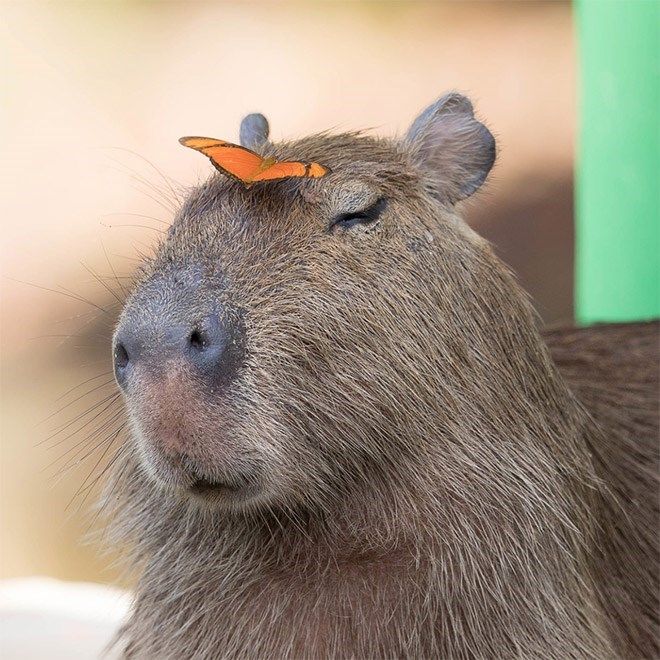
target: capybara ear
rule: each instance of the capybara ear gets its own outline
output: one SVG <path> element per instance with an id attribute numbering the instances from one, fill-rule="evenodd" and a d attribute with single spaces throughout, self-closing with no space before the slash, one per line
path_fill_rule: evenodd
<path id="1" fill-rule="evenodd" d="M 259 113 L 253 113 L 248 115 L 242 120 L 239 134 L 240 144 L 249 149 L 256 150 L 268 141 L 269 131 L 269 125 L 265 116 Z"/>
<path id="2" fill-rule="evenodd" d="M 482 185 L 494 163 L 496 155 L 495 139 L 489 130 L 475 118 L 472 104 L 468 98 L 455 92 L 450 92 L 425 109 L 413 122 L 404 140 L 404 145 L 411 155 L 413 160 L 423 173 L 429 191 L 442 202 L 452 204 L 470 196 Z"/>

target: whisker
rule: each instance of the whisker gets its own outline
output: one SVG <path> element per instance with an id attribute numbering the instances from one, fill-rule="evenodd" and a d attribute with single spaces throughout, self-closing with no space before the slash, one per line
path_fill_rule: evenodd
<path id="1" fill-rule="evenodd" d="M 97 437 L 103 433 L 122 416 L 122 410 L 114 410 L 101 424 L 100 420 L 100 426 L 90 434 L 85 436 L 73 446 L 68 449 L 49 464 L 41 471 L 44 472 L 55 465 L 80 446 L 81 448 L 66 461 L 68 461 L 77 456 Z M 66 470 L 66 466 L 57 469 Z M 56 445 L 48 449 L 50 450 L 54 449 Z"/>
<path id="2" fill-rule="evenodd" d="M 163 230 L 153 227 L 147 225 L 133 224 L 128 224 L 124 223 L 120 224 L 109 224 L 101 222 L 101 225 L 111 229 L 116 228 L 141 228 L 149 230 L 154 231 L 163 235 L 167 234 Z"/>
<path id="3" fill-rule="evenodd" d="M 125 446 L 123 445 L 118 447 L 116 455 L 112 457 L 112 458 L 104 468 L 97 476 L 93 482 L 87 486 L 84 490 L 86 490 L 93 487 L 103 475 L 107 473 L 122 455 L 125 450 Z M 125 469 L 124 466 L 119 474 L 122 474 Z M 120 428 L 119 431 L 123 431 L 123 428 Z M 123 439 L 126 440 L 126 438 Z"/>
<path id="4" fill-rule="evenodd" d="M 131 187 L 136 191 L 150 199 L 161 207 L 165 211 L 169 214 L 174 214 L 177 210 L 175 206 L 164 203 L 162 199 L 156 196 L 151 194 L 146 190 L 145 190 L 138 185 L 132 185 Z"/>
<path id="5" fill-rule="evenodd" d="M 124 216 L 129 216 L 142 218 L 146 219 L 150 219 L 165 225 L 169 225 L 170 222 L 157 217 L 144 214 L 127 212 L 121 213 L 118 212 L 114 213 L 106 213 L 99 217 Z"/>
<path id="6" fill-rule="evenodd" d="M 169 189 L 175 202 L 181 204 L 182 200 L 172 185 L 172 179 L 164 174 L 154 163 L 142 155 L 132 150 L 115 146 L 114 149 L 123 151 L 131 154 L 139 158 L 153 169 L 163 180 Z"/>
<path id="7" fill-rule="evenodd" d="M 121 306 L 124 302 L 119 298 L 114 290 L 100 277 L 90 268 L 82 261 L 80 263 L 95 279 L 98 282 L 111 294 Z"/>
<path id="8" fill-rule="evenodd" d="M 39 422 L 38 421 L 37 426 L 43 424 L 54 416 L 62 412 L 69 407 L 78 401 L 84 398 L 94 392 L 114 382 L 114 377 L 101 384 L 96 386 L 82 394 L 78 396 L 57 410 L 55 411 Z"/>
<path id="9" fill-rule="evenodd" d="M 95 308 L 104 313 L 108 313 L 106 309 L 98 305 L 76 293 L 68 290 L 64 287 L 61 287 L 62 290 L 54 289 L 33 283 L 12 278 L 6 278 L 12 281 L 46 291 L 68 297 L 77 301 L 85 303 Z"/>
<path id="10" fill-rule="evenodd" d="M 132 183 L 132 188 L 155 202 L 169 214 L 176 212 L 179 202 L 168 195 L 168 192 L 159 187 L 140 174 L 135 169 L 128 166 L 120 160 L 110 157 L 107 159 L 120 167 L 110 167 L 108 168 L 123 175 L 129 179 Z"/>
<path id="11" fill-rule="evenodd" d="M 54 430 L 54 432 L 46 439 L 40 442 L 38 446 L 54 438 L 61 433 L 83 419 L 102 405 L 110 400 L 110 403 L 119 398 L 120 394 L 118 391 L 109 395 L 89 408 L 88 410 L 69 422 Z M 84 428 L 96 418 L 96 415 L 78 429 L 77 429 L 72 433 L 75 434 Z M 96 414 L 102 414 L 108 407 Z M 70 435 L 63 439 L 66 439 L 72 435 Z"/>
<path id="12" fill-rule="evenodd" d="M 65 511 L 69 508 L 71 504 L 81 493 L 83 488 L 107 454 L 125 425 L 125 422 L 107 441 L 108 445 L 103 452 L 82 484 L 66 506 Z M 91 490 L 90 488 L 80 504 L 80 509 L 91 491 Z"/>
<path id="13" fill-rule="evenodd" d="M 58 319 L 53 320 L 53 325 L 61 325 L 71 321 L 75 321 L 89 317 L 79 329 L 79 333 L 86 327 L 98 319 L 103 318 L 102 315 L 93 309 L 84 311 L 68 316 L 64 316 Z"/>
<path id="14" fill-rule="evenodd" d="M 95 481 L 89 488 L 97 483 L 117 462 L 123 458 L 126 451 L 126 446 L 125 442 L 118 447 L 115 455 L 104 469 L 99 475 Z M 108 504 L 107 498 L 105 498 L 96 506 L 96 510 L 87 528 L 86 533 L 88 533 L 95 524 L 97 520 L 105 510 Z M 116 477 L 119 481 L 122 479 L 127 469 L 127 463 L 119 467 Z M 108 528 L 101 530 L 101 538 L 103 538 Z"/>
<path id="15" fill-rule="evenodd" d="M 121 419 L 121 415 L 117 414 L 105 423 L 93 434 L 85 438 L 76 445 L 50 464 L 48 468 L 52 467 L 73 449 L 80 445 L 83 445 L 60 466 L 56 470 L 51 477 L 55 482 L 59 482 L 64 475 L 77 465 L 83 463 L 87 458 L 93 454 L 106 442 L 108 437 L 113 433 L 112 426 Z M 91 443 L 100 435 L 104 435 L 104 439 L 99 442 L 90 448 Z"/>
<path id="16" fill-rule="evenodd" d="M 109 375 L 112 371 L 107 371 L 87 379 L 84 381 L 71 388 L 66 392 L 58 397 L 54 402 L 58 402 L 70 394 L 77 389 L 96 379 Z"/>
<path id="17" fill-rule="evenodd" d="M 122 294 L 125 301 L 127 297 L 127 294 L 123 287 L 120 280 L 117 275 L 111 261 L 109 257 L 103 241 L 101 241 L 101 245 L 107 262 L 116 281 L 119 286 L 120 290 Z"/>

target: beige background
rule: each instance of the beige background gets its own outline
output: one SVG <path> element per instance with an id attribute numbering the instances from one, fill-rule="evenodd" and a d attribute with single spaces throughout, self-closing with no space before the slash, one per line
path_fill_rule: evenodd
<path id="1" fill-rule="evenodd" d="M 412 3 L 346 3 L 58 2 L 54 3 L 5 2 L 0 5 L 0 52 L 2 108 L 2 281 L 2 454 L 1 491 L 2 576 L 44 574 L 73 579 L 111 580 L 116 573 L 94 545 L 83 545 L 82 534 L 96 526 L 88 512 L 96 494 L 70 500 L 91 472 L 93 480 L 104 444 L 63 475 L 57 469 L 81 458 L 107 435 L 92 432 L 106 421 L 108 434 L 121 425 L 120 408 L 111 407 L 93 422 L 93 412 L 76 422 L 77 417 L 115 391 L 109 371 L 109 339 L 124 281 L 110 276 L 129 276 L 141 251 L 147 253 L 171 218 L 180 193 L 210 172 L 206 161 L 176 144 L 179 135 L 206 134 L 235 141 L 241 116 L 253 110 L 267 114 L 274 138 L 299 136 L 312 131 L 368 128 L 380 134 L 401 133 L 420 109 L 449 88 L 468 93 L 499 139 L 499 160 L 486 190 L 467 205 L 468 220 L 491 239 L 531 292 L 546 321 L 571 318 L 572 164 L 575 104 L 574 42 L 570 6 L 563 3 Z M 101 373 L 108 374 L 66 394 L 69 389 Z M 77 299 L 84 296 L 107 313 Z M 108 291 L 90 271 L 107 280 Z M 103 386 L 76 400 L 97 384 Z"/>

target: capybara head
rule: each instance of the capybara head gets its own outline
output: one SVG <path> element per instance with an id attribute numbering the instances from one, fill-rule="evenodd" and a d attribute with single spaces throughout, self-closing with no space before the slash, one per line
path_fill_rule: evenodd
<path id="1" fill-rule="evenodd" d="M 283 160 L 316 161 L 332 170 L 322 178 L 261 182 L 247 188 L 220 173 L 192 191 L 126 303 L 114 337 L 115 372 L 125 397 L 140 463 L 148 477 L 163 487 L 163 496 L 192 499 L 204 506 L 224 506 L 236 511 L 267 506 L 314 506 L 340 497 L 364 480 L 393 482 L 421 457 L 441 426 L 448 443 L 458 434 L 453 423 L 466 424 L 465 404 L 469 406 L 478 425 L 480 402 L 491 403 L 499 371 L 510 380 L 509 350 L 530 321 L 527 306 L 486 244 L 457 217 L 454 206 L 480 188 L 495 161 L 495 142 L 465 97 L 451 92 L 425 110 L 401 139 L 378 139 L 360 134 L 320 135 L 278 145 L 268 141 L 268 125 L 261 115 L 248 115 L 241 128 L 241 142 L 263 155 Z M 447 461 L 455 460 L 456 451 L 447 451 Z"/>

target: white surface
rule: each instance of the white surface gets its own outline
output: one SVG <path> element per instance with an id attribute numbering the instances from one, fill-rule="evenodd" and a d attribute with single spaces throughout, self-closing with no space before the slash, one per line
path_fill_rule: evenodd
<path id="1" fill-rule="evenodd" d="M 0 581 L 0 657 L 4 660 L 91 660 L 101 657 L 127 613 L 130 603 L 130 596 L 126 593 L 100 584 L 64 582 L 48 578 L 32 577 Z M 112 652 L 103 657 L 110 658 L 117 657 Z"/>

